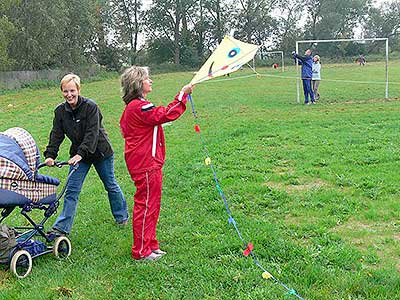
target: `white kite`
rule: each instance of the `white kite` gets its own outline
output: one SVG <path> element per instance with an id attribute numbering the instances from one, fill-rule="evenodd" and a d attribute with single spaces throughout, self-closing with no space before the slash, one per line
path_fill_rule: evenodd
<path id="1" fill-rule="evenodd" d="M 218 46 L 196 74 L 191 81 L 191 84 L 196 84 L 212 78 L 224 75 L 236 71 L 249 61 L 254 57 L 260 46 L 239 41 L 229 36 L 225 36 L 219 46 Z"/>

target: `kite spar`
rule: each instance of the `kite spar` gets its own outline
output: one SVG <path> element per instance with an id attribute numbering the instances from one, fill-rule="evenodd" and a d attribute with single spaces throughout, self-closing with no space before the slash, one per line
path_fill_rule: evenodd
<path id="1" fill-rule="evenodd" d="M 226 35 L 223 40 L 196 74 L 191 81 L 191 84 L 195 84 L 220 76 L 239 70 L 240 68 L 254 57 L 260 46 L 242 42 Z M 255 265 L 263 271 L 262 276 L 265 279 L 270 279 L 281 286 L 286 290 L 289 297 L 294 296 L 300 299 L 304 300 L 295 290 L 290 288 L 267 271 L 259 262 L 253 250 L 253 244 L 245 241 L 231 212 L 225 195 L 219 183 L 216 172 L 211 160 L 204 138 L 202 137 L 197 115 L 192 97 L 189 94 L 188 98 L 191 104 L 192 111 L 195 121 L 194 129 L 199 135 L 205 154 L 205 164 L 211 168 L 217 189 L 222 199 L 223 199 L 226 211 L 229 217 L 228 222 L 230 224 L 234 227 L 240 240 L 245 248 L 242 253 L 247 257 L 252 256 Z"/>

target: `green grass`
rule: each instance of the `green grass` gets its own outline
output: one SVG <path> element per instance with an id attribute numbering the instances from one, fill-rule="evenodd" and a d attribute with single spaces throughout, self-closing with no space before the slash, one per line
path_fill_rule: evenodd
<path id="1" fill-rule="evenodd" d="M 293 66 L 285 73 L 260 68 L 260 73 L 288 78 L 266 76 L 241 78 L 248 71 L 239 71 L 228 77 L 219 78 L 197 85 L 193 96 L 202 132 L 232 212 L 245 239 L 253 242 L 259 262 L 276 277 L 307 299 L 400 299 L 400 241 L 399 223 L 400 169 L 399 82 L 390 83 L 390 100 L 383 100 L 384 85 L 344 83 L 329 80 L 384 81 L 384 67 L 380 64 L 370 64 L 365 67 L 323 65 L 320 102 L 314 106 L 297 105 Z M 102 185 L 95 172 L 91 171 L 84 185 L 73 230 L 70 236 L 73 247 L 72 257 L 59 261 L 50 255 L 35 259 L 32 274 L 24 280 L 16 280 L 10 272 L 0 269 L 0 300 L 31 299 L 288 299 L 281 287 L 261 277 L 262 272 L 247 258 L 242 255 L 243 247 L 232 226 L 228 226 L 228 218 L 209 169 L 204 163 L 205 156 L 193 127 L 194 122 L 189 107 L 184 116 L 165 129 L 167 144 L 167 159 L 164 171 L 163 199 L 158 234 L 161 245 L 169 254 L 155 263 L 133 261 L 130 256 L 132 233 L 130 227 L 120 228 L 114 224 Z M 58 88 L 9 92 L 0 97 L 0 131 L 15 126 L 24 127 L 33 135 L 42 153 L 46 145 L 54 108 L 62 99 Z M 101 109 L 116 155 L 116 175 L 132 209 L 134 189 L 123 159 L 123 143 L 118 124 L 124 105 L 120 98 L 118 78 L 83 84 L 83 94 L 96 100 Z M 154 75 L 153 93 L 148 97 L 157 104 L 167 104 L 182 85 L 191 79 L 191 73 Z M 400 62 L 390 62 L 390 78 L 394 81 L 400 77 Z M 65 180 L 66 169 L 47 169 L 45 173 Z M 5 221 L 11 226 L 23 222 L 19 214 L 15 213 Z M 61 159 L 68 159 L 68 141 L 61 150 Z M 46 224 L 52 225 L 54 217 Z"/>

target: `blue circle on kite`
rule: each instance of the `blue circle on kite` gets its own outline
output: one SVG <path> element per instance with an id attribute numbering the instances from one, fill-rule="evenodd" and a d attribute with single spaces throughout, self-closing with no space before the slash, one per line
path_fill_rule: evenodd
<path id="1" fill-rule="evenodd" d="M 231 58 L 235 57 L 236 55 L 240 53 L 240 48 L 235 48 L 231 49 L 228 53 L 228 57 Z"/>

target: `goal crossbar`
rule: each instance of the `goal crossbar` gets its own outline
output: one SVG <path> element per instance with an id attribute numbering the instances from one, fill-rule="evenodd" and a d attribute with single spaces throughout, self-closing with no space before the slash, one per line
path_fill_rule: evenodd
<path id="1" fill-rule="evenodd" d="M 266 52 L 262 52 L 268 55 L 269 54 L 280 54 L 281 56 L 281 68 L 283 73 L 284 71 L 284 52 L 282 51 L 264 51 Z"/>
<path id="2" fill-rule="evenodd" d="M 386 77 L 385 96 L 386 100 L 388 98 L 389 86 L 389 72 L 388 68 L 389 56 L 389 51 L 388 38 L 361 38 L 359 39 L 333 39 L 327 40 L 329 39 L 323 40 L 306 40 L 296 41 L 296 53 L 300 52 L 299 51 L 299 44 L 302 43 L 317 43 L 340 42 L 352 42 L 375 41 L 385 41 L 386 49 L 385 53 L 386 55 L 386 62 L 385 66 L 386 70 Z M 297 99 L 297 103 L 300 103 L 300 87 L 299 66 L 296 60 L 296 75 Z"/>
<path id="3" fill-rule="evenodd" d="M 264 54 L 268 55 L 269 54 L 280 54 L 281 58 L 281 69 L 283 73 L 285 68 L 284 63 L 284 51 L 279 50 L 273 51 L 268 51 L 258 50 L 260 51 Z M 253 67 L 254 71 L 256 69 L 255 62 L 255 58 L 253 58 Z M 260 49 L 262 49 L 261 47 Z"/>

